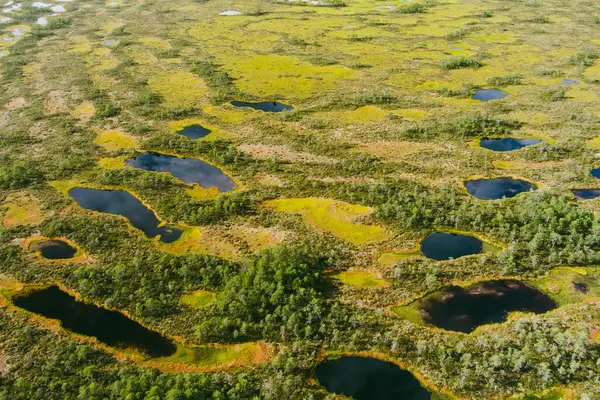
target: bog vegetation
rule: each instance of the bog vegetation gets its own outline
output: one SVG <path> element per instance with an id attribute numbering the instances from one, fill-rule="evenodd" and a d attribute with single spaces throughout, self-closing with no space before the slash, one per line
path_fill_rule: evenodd
<path id="1" fill-rule="evenodd" d="M 600 398 L 600 232 L 599 199 L 580 200 L 571 189 L 600 189 L 600 180 L 590 173 L 598 167 L 600 71 L 599 4 L 585 0 L 511 1 L 456 0 L 372 1 L 182 0 L 61 2 L 64 12 L 23 0 L 0 8 L 0 399 L 324 399 L 331 395 L 315 380 L 314 369 L 327 358 L 359 354 L 394 362 L 411 372 L 435 399 Z M 177 343 L 178 351 L 167 359 L 149 361 L 61 328 L 59 323 L 17 307 L 11 299 L 28 290 L 55 283 L 77 299 L 119 312 Z M 467 288 L 486 280 L 523 280 L 553 300 L 559 307 L 542 314 L 511 312 L 498 324 L 484 324 L 468 335 L 425 324 L 414 303 L 451 285 Z M 125 191 L 140 201 L 161 225 L 178 229 L 182 235 L 171 244 L 146 235 L 121 216 L 83 209 L 67 194 L 72 187 Z M 227 192 L 210 182 L 188 183 L 156 168 L 130 168 L 124 162 L 146 152 L 202 161 L 235 183 Z M 480 253 L 438 262 L 424 256 L 418 244 L 434 231 L 475 236 L 484 243 Z M 464 182 L 492 178 L 515 178 L 534 184 L 537 190 L 498 200 L 480 200 L 468 194 Z M 33 237 L 64 239 L 85 256 L 53 262 L 27 250 Z M 483 138 L 541 139 L 540 143 L 513 151 L 493 152 L 478 145 Z M 206 127 L 211 133 L 196 140 L 177 133 L 191 124 Z M 484 102 L 472 97 L 480 90 L 500 90 L 506 97 Z M 231 105 L 237 102 L 272 104 L 273 113 Z"/>

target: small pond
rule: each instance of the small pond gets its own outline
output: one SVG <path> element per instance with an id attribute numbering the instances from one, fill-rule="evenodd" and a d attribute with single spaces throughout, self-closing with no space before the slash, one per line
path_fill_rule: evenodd
<path id="1" fill-rule="evenodd" d="M 39 252 L 42 257 L 49 259 L 66 259 L 73 258 L 77 252 L 77 249 L 73 247 L 69 244 L 61 240 L 37 240 L 32 242 L 29 246 L 28 250 L 32 252 Z"/>
<path id="2" fill-rule="evenodd" d="M 252 109 L 268 112 L 280 112 L 294 109 L 293 107 L 279 102 L 258 102 L 252 103 L 250 102 L 232 101 L 231 104 L 236 107 L 241 107 L 254 108 Z"/>
<path id="3" fill-rule="evenodd" d="M 596 168 L 591 171 L 592 176 L 593 176 L 600 179 L 600 168 Z"/>
<path id="4" fill-rule="evenodd" d="M 444 260 L 455 259 L 463 256 L 477 254 L 481 253 L 483 249 L 483 242 L 475 237 L 457 234 L 435 232 L 426 237 L 421 243 L 421 252 L 427 257 L 436 260 Z"/>
<path id="5" fill-rule="evenodd" d="M 480 199 L 489 200 L 515 197 L 519 193 L 531 191 L 537 189 L 537 185 L 523 180 L 510 178 L 504 177 L 506 178 L 483 179 L 467 181 L 464 184 L 469 194 Z"/>
<path id="6" fill-rule="evenodd" d="M 206 188 L 216 187 L 222 192 L 227 192 L 235 189 L 236 185 L 231 178 L 218 168 L 211 165 L 201 160 L 193 158 L 181 158 L 174 156 L 150 152 L 148 152 L 136 157 L 126 160 L 125 164 L 132 167 L 155 172 L 168 172 L 185 183 L 194 183 Z"/>
<path id="7" fill-rule="evenodd" d="M 430 400 L 431 395 L 410 372 L 402 369 L 395 364 L 377 359 L 357 356 L 344 356 L 334 360 L 328 360 L 317 366 L 315 373 L 319 382 L 328 392 L 348 396 L 358 400 Z"/>
<path id="8" fill-rule="evenodd" d="M 500 90 L 496 89 L 486 89 L 484 90 L 476 90 L 472 97 L 473 100 L 477 100 L 483 102 L 487 102 L 492 100 L 501 99 L 510 96 L 509 94 Z"/>
<path id="9" fill-rule="evenodd" d="M 200 125 L 192 125 L 184 127 L 181 131 L 176 132 L 191 139 L 199 139 L 204 137 L 211 133 L 211 130 L 208 129 Z"/>
<path id="10" fill-rule="evenodd" d="M 28 291 L 24 294 L 13 297 L 14 305 L 51 319 L 58 319 L 64 328 L 78 334 L 95 337 L 101 342 L 120 349 L 135 348 L 152 357 L 160 357 L 172 355 L 177 350 L 174 343 L 157 332 L 148 329 L 119 312 L 109 310 L 79 301 L 56 286 L 51 286 L 45 289 Z"/>
<path id="11" fill-rule="evenodd" d="M 572 189 L 571 192 L 577 197 L 581 199 L 586 200 L 594 199 L 600 197 L 600 189 Z"/>
<path id="12" fill-rule="evenodd" d="M 514 280 L 497 280 L 477 283 L 466 288 L 451 286 L 423 299 L 419 300 L 419 307 L 424 321 L 443 329 L 467 333 L 484 324 L 497 323 L 505 321 L 509 312 L 519 311 L 523 312 L 544 313 L 557 307 L 556 303 L 547 295 L 536 289 Z"/>
<path id="13" fill-rule="evenodd" d="M 559 84 L 562 86 L 567 86 L 572 85 L 579 86 L 580 84 L 580 82 L 575 80 L 569 79 L 563 79 L 561 83 Z"/>
<path id="14" fill-rule="evenodd" d="M 517 150 L 527 146 L 535 145 L 541 142 L 541 139 L 534 138 L 526 139 L 502 138 L 485 138 L 480 140 L 480 146 L 487 149 L 499 152 L 503 152 Z"/>
<path id="15" fill-rule="evenodd" d="M 144 205 L 141 201 L 131 194 L 125 191 L 119 190 L 102 190 L 78 187 L 69 190 L 69 195 L 82 207 L 86 209 L 104 213 L 119 215 L 123 216 L 128 219 L 133 226 L 143 231 L 147 237 L 152 238 L 160 235 L 160 240 L 165 243 L 171 243 L 177 240 L 182 234 L 182 230 L 173 227 L 165 226 L 158 227 L 161 223 L 153 212 Z"/>

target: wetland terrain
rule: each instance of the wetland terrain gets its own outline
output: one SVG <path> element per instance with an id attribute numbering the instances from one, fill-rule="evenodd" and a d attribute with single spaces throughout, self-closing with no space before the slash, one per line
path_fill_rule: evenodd
<path id="1" fill-rule="evenodd" d="M 600 399 L 600 4 L 583 0 L 322 0 L 63 0 L 44 2 L 5 0 L 0 5 L 0 399 L 255 399 L 582 400 Z"/>

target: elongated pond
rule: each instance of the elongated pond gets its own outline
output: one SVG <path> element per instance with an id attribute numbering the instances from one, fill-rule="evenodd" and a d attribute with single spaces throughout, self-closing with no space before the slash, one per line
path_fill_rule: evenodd
<path id="1" fill-rule="evenodd" d="M 594 199 L 600 197 L 600 189 L 574 189 L 570 191 L 577 197 L 584 200 L 589 200 Z"/>
<path id="2" fill-rule="evenodd" d="M 482 102 L 486 102 L 490 101 L 504 98 L 509 96 L 509 94 L 501 90 L 495 89 L 485 89 L 483 90 L 476 90 L 472 97 L 473 100 L 477 100 Z"/>
<path id="3" fill-rule="evenodd" d="M 147 237 L 152 238 L 160 235 L 160 240 L 165 243 L 171 243 L 177 240 L 182 234 L 182 230 L 174 227 L 164 226 L 159 226 L 161 223 L 153 212 L 144 205 L 141 201 L 131 194 L 125 191 L 119 190 L 102 190 L 78 187 L 69 190 L 69 195 L 83 208 L 99 212 L 124 216 L 136 228 L 142 230 Z"/>
<path id="4" fill-rule="evenodd" d="M 187 137 L 190 139 L 199 139 L 204 137 L 211 133 L 212 131 L 200 125 L 196 124 L 194 125 L 190 125 L 185 127 L 181 130 L 176 133 Z"/>
<path id="5" fill-rule="evenodd" d="M 280 112 L 294 109 L 293 107 L 279 102 L 250 102 L 232 101 L 231 104 L 236 107 L 247 108 L 251 108 L 262 111 L 267 112 Z"/>
<path id="6" fill-rule="evenodd" d="M 358 400 L 430 400 L 431 395 L 410 372 L 404 370 L 392 363 L 373 358 L 353 356 L 344 356 L 337 359 L 326 361 L 316 367 L 316 375 L 319 382 L 329 392 L 348 396 Z"/>
<path id="7" fill-rule="evenodd" d="M 536 138 L 526 139 L 502 138 L 485 138 L 480 141 L 480 146 L 487 149 L 499 152 L 503 152 L 517 150 L 527 146 L 529 146 L 540 143 L 542 141 Z"/>
<path id="8" fill-rule="evenodd" d="M 64 328 L 78 334 L 95 337 L 101 342 L 120 349 L 134 348 L 152 357 L 160 357 L 172 355 L 176 350 L 175 344 L 157 332 L 148 329 L 120 313 L 75 300 L 75 298 L 61 290 L 56 286 L 51 286 L 45 289 L 28 291 L 27 293 L 13 297 L 13 301 L 16 306 L 52 319 L 58 319 Z"/>
<path id="9" fill-rule="evenodd" d="M 521 282 L 512 280 L 497 280 L 477 283 L 467 288 L 450 286 L 419 301 L 419 306 L 423 320 L 428 323 L 444 329 L 467 333 L 471 332 L 477 327 L 485 324 L 496 323 L 505 321 L 509 312 L 520 311 L 524 312 L 543 313 L 556 308 L 556 304 L 550 297 L 536 289 L 528 286 Z"/>
<path id="10" fill-rule="evenodd" d="M 477 198 L 485 200 L 489 200 L 507 198 L 511 198 L 523 192 L 529 192 L 538 188 L 535 184 L 519 179 L 508 178 L 483 179 L 467 181 L 464 184 L 469 194 L 470 194 Z"/>
<path id="11" fill-rule="evenodd" d="M 444 260 L 455 259 L 463 256 L 481 253 L 483 249 L 483 242 L 475 237 L 457 234 L 435 232 L 426 237 L 421 243 L 421 252 L 427 257 L 436 260 Z"/>
<path id="12" fill-rule="evenodd" d="M 162 172 L 167 172 L 186 183 L 195 183 L 203 187 L 208 188 L 217 187 L 222 193 L 233 190 L 237 187 L 231 178 L 218 168 L 211 165 L 201 160 L 193 158 L 181 158 L 174 156 L 150 152 L 148 152 L 134 158 L 128 159 L 125 164 L 132 167 L 149 171 Z"/>
<path id="13" fill-rule="evenodd" d="M 78 250 L 69 244 L 61 240 L 39 240 L 37 241 L 33 241 L 29 246 L 29 251 L 35 252 L 39 252 L 42 257 L 49 259 L 66 259 L 73 258 Z"/>

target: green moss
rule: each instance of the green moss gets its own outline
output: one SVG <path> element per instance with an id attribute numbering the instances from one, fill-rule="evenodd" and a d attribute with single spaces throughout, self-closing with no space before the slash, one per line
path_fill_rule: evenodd
<path id="1" fill-rule="evenodd" d="M 202 290 L 201 290 L 185 294 L 181 296 L 180 301 L 181 303 L 193 308 L 202 308 L 212 303 L 215 299 L 215 295 L 214 293 Z"/>

